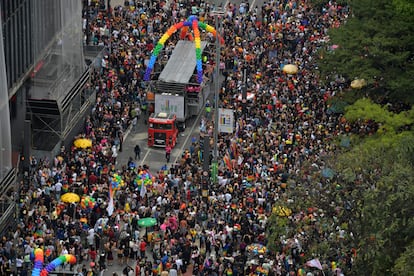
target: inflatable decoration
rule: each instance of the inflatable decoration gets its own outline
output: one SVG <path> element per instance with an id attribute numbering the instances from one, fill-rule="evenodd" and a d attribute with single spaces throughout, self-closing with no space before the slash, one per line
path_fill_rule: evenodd
<path id="1" fill-rule="evenodd" d="M 267 248 L 264 246 L 260 244 L 254 243 L 256 244 L 251 244 L 246 247 L 246 249 L 247 251 L 252 253 L 256 255 L 262 255 L 266 253 L 267 253 Z"/>
<path id="2" fill-rule="evenodd" d="M 121 189 L 119 188 L 124 186 L 124 181 L 120 175 L 116 174 L 114 174 L 111 180 L 112 189 L 115 191 Z"/>
<path id="3" fill-rule="evenodd" d="M 215 38 L 217 35 L 216 30 L 211 26 L 202 22 L 199 22 L 197 16 L 190 16 L 187 20 L 175 24 L 168 29 L 162 36 L 157 43 L 152 52 L 144 77 L 144 81 L 149 81 L 151 73 L 154 68 L 155 63 L 158 56 L 160 52 L 163 48 L 166 42 L 177 30 L 182 29 L 180 36 L 181 39 L 188 37 L 187 32 L 190 26 L 193 29 L 196 54 L 197 81 L 201 84 L 203 80 L 202 61 L 200 30 L 198 29 L 200 28 L 208 32 L 212 33 Z M 224 40 L 220 36 L 220 43 L 224 45 Z M 189 39 L 192 40 L 192 38 Z"/>
<path id="4" fill-rule="evenodd" d="M 40 275 L 41 270 L 43 266 L 44 261 L 44 257 L 43 250 L 39 248 L 38 248 L 34 250 L 34 266 L 32 272 L 32 276 L 36 276 Z"/>
<path id="5" fill-rule="evenodd" d="M 44 267 L 40 273 L 40 276 L 47 276 L 50 272 L 54 271 L 56 267 L 61 265 L 64 263 L 76 264 L 76 258 L 74 255 L 68 254 L 64 254 L 66 255 L 61 255 L 48 264 L 45 268 Z"/>
<path id="6" fill-rule="evenodd" d="M 81 204 L 80 204 L 82 209 L 86 209 L 90 210 L 94 208 L 97 204 L 95 198 L 88 196 L 83 196 L 81 199 Z"/>
<path id="7" fill-rule="evenodd" d="M 43 267 L 44 259 L 44 253 L 42 249 L 38 248 L 36 248 L 33 253 L 32 259 L 33 257 L 34 259 L 34 264 L 32 272 L 32 276 L 46 276 L 56 268 L 56 267 L 65 263 L 75 264 L 76 262 L 76 258 L 74 255 L 68 254 L 62 255 L 57 258 L 49 263 L 46 267 Z"/>
<path id="8" fill-rule="evenodd" d="M 134 186 L 140 190 L 143 184 L 146 186 L 152 185 L 154 183 L 155 179 L 149 171 L 140 171 L 137 176 L 134 180 Z"/>

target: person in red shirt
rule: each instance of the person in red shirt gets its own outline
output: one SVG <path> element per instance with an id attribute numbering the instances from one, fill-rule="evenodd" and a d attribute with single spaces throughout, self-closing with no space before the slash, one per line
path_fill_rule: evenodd
<path id="1" fill-rule="evenodd" d="M 140 250 L 141 258 L 144 258 L 145 256 L 147 243 L 143 240 L 141 240 L 140 245 L 139 244 Z"/>
<path id="2" fill-rule="evenodd" d="M 98 179 L 94 172 L 91 172 L 90 176 L 88 178 L 88 182 L 91 186 L 92 185 L 97 183 L 97 179 Z"/>
<path id="3" fill-rule="evenodd" d="M 172 149 L 170 145 L 167 145 L 165 149 L 166 153 L 166 157 L 167 163 L 170 161 L 171 151 Z"/>
<path id="4" fill-rule="evenodd" d="M 95 262 L 97 254 L 97 252 L 94 247 L 91 247 L 88 252 L 88 254 L 90 258 L 91 261 L 94 262 Z"/>

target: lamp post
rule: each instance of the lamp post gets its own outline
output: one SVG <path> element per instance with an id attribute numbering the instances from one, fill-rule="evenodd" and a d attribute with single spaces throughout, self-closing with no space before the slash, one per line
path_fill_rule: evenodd
<path id="1" fill-rule="evenodd" d="M 220 22 L 220 17 L 224 15 L 224 11 L 215 4 L 214 11 L 210 14 L 215 17 L 216 41 L 216 45 L 215 74 L 214 102 L 215 106 L 214 119 L 214 131 L 213 135 L 214 143 L 214 148 L 212 164 L 212 181 L 214 184 L 218 184 L 218 142 L 218 125 L 219 119 L 218 121 L 219 113 L 219 96 L 220 84 L 219 80 L 220 74 L 219 75 L 220 65 L 220 47 L 219 30 L 221 26 Z"/>

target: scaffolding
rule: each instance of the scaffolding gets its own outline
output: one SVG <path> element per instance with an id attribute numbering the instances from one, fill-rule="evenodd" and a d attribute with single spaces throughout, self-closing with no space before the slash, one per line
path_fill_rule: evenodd
<path id="1" fill-rule="evenodd" d="M 50 11 L 47 22 L 38 19 L 45 13 L 45 7 L 40 5 L 34 6 L 32 12 L 32 43 L 33 47 L 32 51 L 35 55 L 35 63 L 34 70 L 31 75 L 29 92 L 27 96 L 27 112 L 30 118 L 32 127 L 32 146 L 34 150 L 50 151 L 59 143 L 66 140 L 71 131 L 77 126 L 82 115 L 91 104 L 94 99 L 94 90 L 88 87 L 89 75 L 89 69 L 86 65 L 83 52 L 82 13 L 82 1 L 74 0 L 57 0 L 53 2 L 55 9 Z M 51 30 L 56 32 L 45 49 L 39 49 L 39 45 L 44 45 L 44 35 L 51 36 L 45 32 L 46 24 L 54 24 L 59 27 Z"/>
<path id="2" fill-rule="evenodd" d="M 7 84 L 6 67 L 4 52 L 2 27 L 0 29 L 0 130 L 1 128 L 0 135 L 0 183 L 12 169 L 12 151 L 11 142 L 10 123 L 9 104 Z M 0 20 L 1 23 L 1 17 Z"/>

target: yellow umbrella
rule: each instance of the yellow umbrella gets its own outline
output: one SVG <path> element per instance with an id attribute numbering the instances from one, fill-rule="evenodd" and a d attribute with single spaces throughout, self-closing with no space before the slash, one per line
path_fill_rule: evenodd
<path id="1" fill-rule="evenodd" d="M 284 65 L 282 70 L 283 70 L 284 73 L 291 74 L 296 74 L 298 71 L 298 67 L 296 65 L 292 64 L 286 64 L 288 65 Z"/>
<path id="2" fill-rule="evenodd" d="M 68 192 L 70 193 L 66 193 L 62 195 L 60 199 L 61 199 L 62 202 L 71 203 L 79 202 L 80 200 L 80 196 L 75 193 L 74 193 Z"/>
<path id="3" fill-rule="evenodd" d="M 286 207 L 280 206 L 274 206 L 272 210 L 272 214 L 273 213 L 277 215 L 282 217 L 286 216 L 286 217 L 291 215 L 292 214 L 292 210 Z"/>
<path id="4" fill-rule="evenodd" d="M 74 141 L 74 146 L 78 148 L 83 148 L 83 149 L 87 148 L 92 147 L 92 140 L 84 138 L 79 138 Z"/>
<path id="5" fill-rule="evenodd" d="M 366 81 L 363 79 L 355 79 L 357 80 L 353 80 L 351 83 L 351 88 L 356 89 L 360 89 L 366 85 Z"/>

